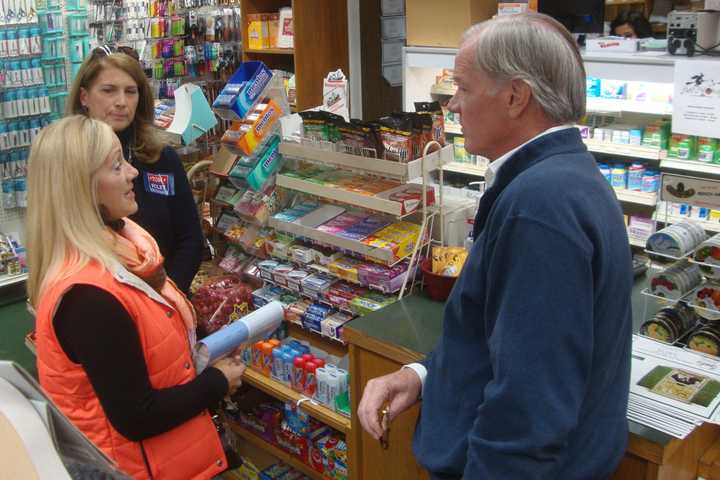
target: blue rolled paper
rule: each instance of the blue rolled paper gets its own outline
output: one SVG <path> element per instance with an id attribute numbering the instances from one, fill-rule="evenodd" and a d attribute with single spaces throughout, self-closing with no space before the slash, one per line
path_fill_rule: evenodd
<path id="1" fill-rule="evenodd" d="M 266 336 L 279 327 L 284 317 L 284 310 L 282 304 L 276 300 L 265 305 L 199 341 L 194 347 L 194 357 L 195 367 L 198 374 L 208 366 L 214 363 L 232 352 L 244 343 L 252 343 Z"/>

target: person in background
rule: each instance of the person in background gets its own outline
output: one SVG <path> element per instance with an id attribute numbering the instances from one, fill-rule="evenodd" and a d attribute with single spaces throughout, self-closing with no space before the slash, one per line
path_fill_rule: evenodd
<path id="1" fill-rule="evenodd" d="M 164 257 L 167 274 L 186 295 L 202 261 L 203 236 L 197 209 L 185 171 L 174 149 L 160 143 L 153 125 L 154 111 L 153 97 L 150 86 L 137 59 L 137 52 L 127 47 L 121 47 L 116 53 L 106 46 L 95 49 L 82 65 L 72 85 L 67 106 L 67 114 L 82 114 L 104 121 L 111 126 L 120 139 L 125 158 L 140 172 L 134 181 L 134 189 L 139 209 L 131 218 L 151 234 L 157 242 Z"/>
<path id="2" fill-rule="evenodd" d="M 627 38 L 648 38 L 652 37 L 652 29 L 651 25 L 642 12 L 629 10 L 622 10 L 611 23 L 610 28 L 610 34 L 614 36 L 619 36 Z"/>
<path id="3" fill-rule="evenodd" d="M 386 429 L 379 414 L 387 406 L 390 421 L 423 397 L 413 448 L 417 461 L 437 479 L 546 479 L 581 480 L 609 478 L 624 455 L 628 435 L 626 414 L 630 379 L 632 270 L 629 243 L 620 205 L 574 125 L 585 115 L 585 70 L 573 37 L 559 22 L 545 15 L 528 13 L 496 18 L 476 25 L 467 32 L 455 60 L 454 78 L 458 88 L 447 107 L 460 115 L 466 151 L 491 159 L 486 176 L 487 186 L 474 221 L 474 241 L 466 263 L 445 304 L 442 335 L 437 346 L 422 364 L 412 364 L 366 383 L 357 413 L 364 430 L 379 440 Z"/>
<path id="4" fill-rule="evenodd" d="M 43 129 L 32 144 L 29 161 L 27 218 L 29 279 L 28 288 L 29 300 L 36 312 L 37 365 L 40 384 L 63 413 L 124 472 L 136 479 L 210 479 L 228 466 L 216 428 L 207 410 L 239 387 L 245 366 L 229 357 L 196 375 L 192 355 L 196 319 L 194 310 L 184 294 L 167 278 L 157 244 L 147 232 L 127 217 L 138 211 L 132 182 L 139 172 L 124 158 L 120 142 L 109 124 L 78 114 L 60 120 Z"/>

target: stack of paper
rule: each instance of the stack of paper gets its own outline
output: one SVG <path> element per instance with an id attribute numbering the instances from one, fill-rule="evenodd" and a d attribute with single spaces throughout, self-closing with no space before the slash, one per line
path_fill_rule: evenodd
<path id="1" fill-rule="evenodd" d="M 682 439 L 704 422 L 720 424 L 720 363 L 720 359 L 661 343 L 638 335 L 633 335 L 632 365 L 628 411 L 628 419 Z"/>

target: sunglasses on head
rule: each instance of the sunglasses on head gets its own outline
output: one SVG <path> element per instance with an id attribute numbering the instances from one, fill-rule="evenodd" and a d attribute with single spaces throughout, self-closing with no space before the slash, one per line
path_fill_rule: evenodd
<path id="1" fill-rule="evenodd" d="M 128 46 L 116 46 L 104 45 L 93 49 L 91 54 L 93 58 L 98 58 L 108 56 L 115 53 L 121 53 L 129 56 L 139 62 L 139 55 L 137 51 L 133 48 Z"/>

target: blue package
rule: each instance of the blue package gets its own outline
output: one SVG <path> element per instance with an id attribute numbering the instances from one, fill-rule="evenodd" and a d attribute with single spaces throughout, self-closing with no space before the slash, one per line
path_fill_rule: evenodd
<path id="1" fill-rule="evenodd" d="M 625 99 L 627 92 L 627 85 L 624 81 L 601 79 L 601 90 L 600 95 L 602 98 L 615 99 Z"/>
<path id="2" fill-rule="evenodd" d="M 601 79 L 594 77 L 586 77 L 586 97 L 600 97 L 601 89 Z"/>
<path id="3" fill-rule="evenodd" d="M 262 61 L 250 61 L 242 63 L 231 77 L 213 103 L 212 109 L 224 120 L 236 121 L 243 120 L 262 98 L 262 94 L 272 78 L 273 74 Z"/>

